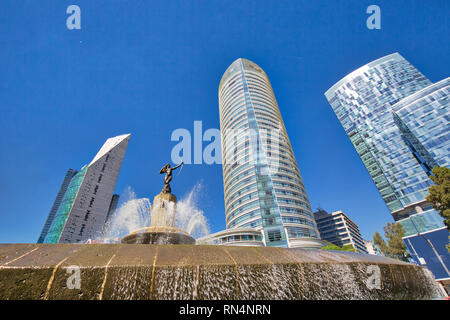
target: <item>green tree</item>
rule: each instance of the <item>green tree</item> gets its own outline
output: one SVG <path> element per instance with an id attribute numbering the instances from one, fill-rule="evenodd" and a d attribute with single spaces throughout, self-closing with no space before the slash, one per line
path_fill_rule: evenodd
<path id="1" fill-rule="evenodd" d="M 408 253 L 406 249 L 406 246 L 402 238 L 405 236 L 405 231 L 400 223 L 388 223 L 384 228 L 385 237 L 387 240 L 387 252 L 389 255 L 397 258 L 403 260 Z"/>
<path id="2" fill-rule="evenodd" d="M 402 226 L 398 223 L 388 223 L 384 228 L 384 235 L 387 240 L 387 244 L 381 235 L 377 232 L 374 234 L 373 239 L 374 242 L 382 252 L 384 254 L 391 257 L 406 261 L 409 254 L 407 250 L 406 251 L 406 246 L 402 239 L 405 234 L 405 231 Z"/>
<path id="3" fill-rule="evenodd" d="M 440 215 L 444 218 L 444 223 L 450 231 L 450 169 L 445 167 L 441 167 L 435 166 L 432 171 L 432 176 L 429 178 L 437 185 L 430 186 L 428 190 L 429 192 L 428 197 L 427 195 L 426 200 L 432 203 L 434 209 L 438 210 Z"/>
<path id="4" fill-rule="evenodd" d="M 373 237 L 373 241 L 384 255 L 385 254 L 387 253 L 387 246 L 384 240 L 381 235 L 377 232 L 376 231 Z"/>

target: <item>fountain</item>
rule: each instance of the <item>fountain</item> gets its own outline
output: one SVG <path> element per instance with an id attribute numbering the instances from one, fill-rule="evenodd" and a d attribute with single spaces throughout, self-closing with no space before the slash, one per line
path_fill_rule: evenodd
<path id="1" fill-rule="evenodd" d="M 196 223 L 186 223 L 186 212 L 190 207 L 183 203 L 177 214 L 177 198 L 171 193 L 170 184 L 172 171 L 178 167 L 164 166 L 160 173 L 166 173 L 163 190 L 154 198 L 150 227 L 136 230 L 122 238 L 121 244 L 0 244 L 0 300 L 27 299 L 45 300 L 49 299 L 130 300 L 144 299 L 167 300 L 183 299 L 202 300 L 222 299 L 233 300 L 280 299 L 293 300 L 352 299 L 441 299 L 432 274 L 427 268 L 384 257 L 346 252 L 333 252 L 316 249 L 203 245 L 194 245 L 195 241 L 187 232 L 175 227 L 177 217 L 184 221 L 183 228 L 191 233 Z M 134 214 L 116 217 L 118 222 L 128 221 L 126 231 L 148 222 L 149 199 L 136 199 L 134 195 L 119 211 Z"/>
<path id="2" fill-rule="evenodd" d="M 383 257 L 346 252 L 330 252 L 318 249 L 314 250 L 266 247 L 243 247 L 203 245 L 106 244 L 0 244 L 0 300 L 32 299 L 39 300 L 54 299 L 97 300 L 182 300 L 210 300 L 217 299 L 236 300 L 275 299 L 298 300 L 346 300 L 365 299 L 374 300 L 409 299 L 437 299 L 439 295 L 431 272 L 426 268 Z M 78 273 L 79 286 L 73 281 Z"/>
<path id="3" fill-rule="evenodd" d="M 128 186 L 121 195 L 122 203 L 112 215 L 112 217 L 108 220 L 103 232 L 96 240 L 100 243 L 120 243 L 121 238 L 136 230 L 150 225 L 151 202 L 149 198 L 138 198 L 132 187 Z"/>
<path id="4" fill-rule="evenodd" d="M 170 183 L 172 179 L 172 171 L 183 165 L 183 162 L 177 166 L 172 168 L 170 164 L 166 164 L 160 171 L 160 174 L 166 174 L 164 180 L 164 186 L 161 192 L 154 198 L 152 212 L 150 227 L 138 229 L 121 239 L 121 242 L 125 244 L 195 244 L 195 239 L 192 237 L 185 231 L 175 227 L 175 219 L 177 199 L 176 196 L 171 193 Z"/>

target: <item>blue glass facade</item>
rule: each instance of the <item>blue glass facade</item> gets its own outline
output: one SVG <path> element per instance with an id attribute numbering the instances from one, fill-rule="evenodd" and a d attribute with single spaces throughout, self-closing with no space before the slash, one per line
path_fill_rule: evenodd
<path id="1" fill-rule="evenodd" d="M 411 152 L 394 120 L 392 106 L 403 98 L 428 86 L 432 83 L 399 54 L 395 53 L 379 59 L 364 66 L 351 73 L 328 90 L 325 94 L 331 106 L 362 160 L 390 211 L 393 212 L 401 209 L 410 204 L 423 200 L 425 195 L 424 190 L 430 186 L 431 182 L 427 174 Z"/>
<path id="2" fill-rule="evenodd" d="M 61 185 L 54 202 L 47 218 L 40 235 L 38 239 L 37 243 L 43 243 L 46 237 L 57 212 L 60 206 L 63 199 L 65 193 L 73 177 L 78 171 L 71 169 L 69 169 L 66 174 L 62 184 Z"/>
<path id="3" fill-rule="evenodd" d="M 417 264 L 427 266 L 433 273 L 436 279 L 450 279 L 449 273 L 450 257 L 445 246 L 448 242 L 448 230 L 445 228 L 441 228 L 428 233 L 414 235 L 404 238 L 404 241 L 412 257 Z"/>
<path id="4" fill-rule="evenodd" d="M 69 215 L 73 206 L 75 199 L 78 193 L 85 176 L 88 166 L 86 165 L 72 178 L 59 207 L 46 237 L 43 243 L 58 243 Z"/>
<path id="5" fill-rule="evenodd" d="M 449 79 L 433 84 L 421 73 L 397 52 L 374 61 L 352 72 L 329 89 L 325 95 L 367 169 L 377 188 L 394 218 L 405 228 L 407 237 L 426 232 L 430 233 L 445 228 L 443 220 L 425 199 L 432 181 L 428 178 L 434 165 L 449 166 L 450 133 L 449 128 Z M 423 246 L 425 252 L 417 251 L 418 255 L 427 255 L 431 247 Z M 429 268 L 434 272 L 434 266 L 430 260 Z M 440 250 L 448 257 L 448 251 Z M 442 242 L 437 245 L 445 247 Z"/>
<path id="6" fill-rule="evenodd" d="M 446 167 L 450 165 L 450 100 L 450 77 L 429 86 L 422 90 L 403 99 L 392 107 L 399 125 L 406 141 L 410 144 L 412 149 L 417 149 L 419 156 L 423 157 L 422 162 L 431 166 L 436 165 Z"/>
<path id="7" fill-rule="evenodd" d="M 322 245 L 298 168 L 270 82 L 263 70 L 252 62 L 245 59 L 237 59 L 225 72 L 219 85 L 219 98 L 222 145 L 224 189 L 227 228 L 254 228 L 263 230 L 266 245 L 285 247 L 291 246 L 318 247 Z"/>

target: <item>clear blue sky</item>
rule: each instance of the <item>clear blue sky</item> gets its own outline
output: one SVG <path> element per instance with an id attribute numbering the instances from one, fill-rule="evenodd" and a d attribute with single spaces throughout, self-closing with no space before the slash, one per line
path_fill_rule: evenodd
<path id="1" fill-rule="evenodd" d="M 190 0 L 165 1 L 1 0 L 0 5 L 0 242 L 36 242 L 67 168 L 79 169 L 92 159 L 106 138 L 125 133 L 132 135 L 116 188 L 119 194 L 131 185 L 139 197 L 153 197 L 161 189 L 160 167 L 170 159 L 171 148 L 177 143 L 169 141 L 172 131 L 178 128 L 193 130 L 193 120 L 202 120 L 204 129 L 220 127 L 217 91 L 221 75 L 235 59 L 242 57 L 252 60 L 264 69 L 271 81 L 313 209 L 320 206 L 329 211 L 343 210 L 358 224 L 364 237 L 369 238 L 387 222 L 392 219 L 368 174 L 323 94 L 331 86 L 345 75 L 364 64 L 390 53 L 399 52 L 434 82 L 449 76 L 449 20 L 450 4 L 448 0 L 384 1 L 340 0 L 244 1 Z M 180 197 L 189 192 L 198 181 L 204 185 L 199 204 L 209 221 L 212 233 L 225 228 L 221 165 L 188 165 L 176 179 L 173 190 Z M 81 30 L 67 30 L 66 25 L 66 9 L 71 3 L 81 7 Z M 381 30 L 366 29 L 366 7 L 375 3 L 381 7 Z"/>

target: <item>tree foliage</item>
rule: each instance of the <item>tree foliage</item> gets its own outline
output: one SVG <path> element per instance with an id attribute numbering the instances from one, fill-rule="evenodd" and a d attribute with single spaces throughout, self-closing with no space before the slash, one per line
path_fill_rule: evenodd
<path id="1" fill-rule="evenodd" d="M 401 224 L 397 223 L 388 223 L 384 228 L 384 235 L 387 240 L 387 244 L 381 235 L 377 232 L 374 234 L 373 239 L 374 242 L 385 255 L 396 258 L 401 260 L 405 260 L 409 254 L 407 250 L 406 251 L 406 246 L 402 239 L 405 235 L 405 231 Z"/>
<path id="2" fill-rule="evenodd" d="M 387 254 L 387 246 L 384 240 L 381 235 L 377 232 L 376 231 L 373 237 L 373 241 L 377 246 L 383 254 Z"/>
<path id="3" fill-rule="evenodd" d="M 430 186 L 428 190 L 429 192 L 428 197 L 427 195 L 426 200 L 432 203 L 434 209 L 438 210 L 440 215 L 444 218 L 444 222 L 448 229 L 450 229 L 450 169 L 445 167 L 441 167 L 435 166 L 432 171 L 432 176 L 429 178 L 437 185 Z"/>
<path id="4" fill-rule="evenodd" d="M 402 239 L 405 235 L 405 231 L 400 223 L 390 223 L 388 222 L 384 229 L 385 236 L 387 240 L 387 253 L 392 256 L 396 257 L 400 259 L 403 259 L 406 253 L 406 246 Z"/>

